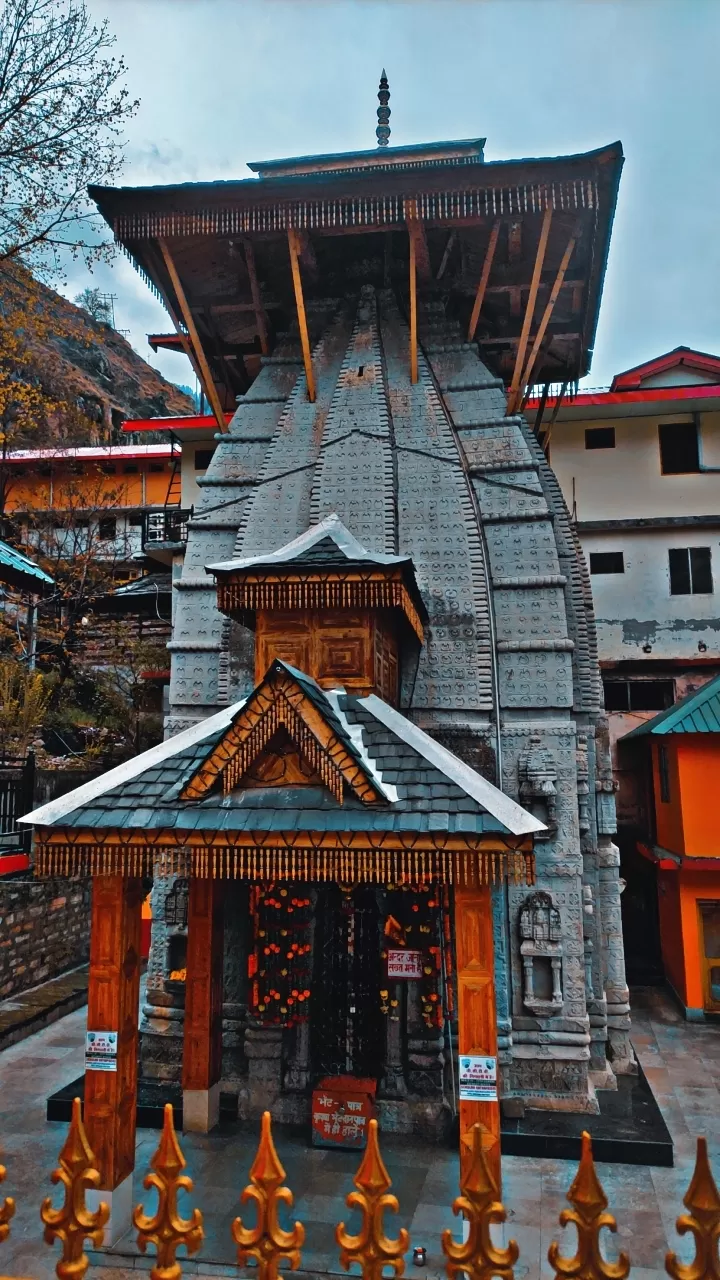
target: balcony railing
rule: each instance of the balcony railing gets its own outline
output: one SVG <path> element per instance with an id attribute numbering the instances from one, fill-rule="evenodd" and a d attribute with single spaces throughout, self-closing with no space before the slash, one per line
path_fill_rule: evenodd
<path id="1" fill-rule="evenodd" d="M 143 517 L 143 544 L 147 546 L 171 545 L 183 545 L 187 542 L 188 532 L 188 522 L 192 511 L 174 507 L 168 507 L 161 510 L 144 512 Z"/>

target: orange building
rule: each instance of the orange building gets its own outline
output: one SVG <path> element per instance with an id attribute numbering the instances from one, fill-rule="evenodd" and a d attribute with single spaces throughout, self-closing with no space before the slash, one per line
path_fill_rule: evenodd
<path id="1" fill-rule="evenodd" d="M 681 1003 L 688 1020 L 704 1020 L 707 1014 L 720 1013 L 720 774 L 720 675 L 624 736 L 623 742 L 646 737 L 650 750 L 654 827 L 652 844 L 638 843 L 638 851 L 657 865 L 658 908 L 662 954 L 666 978 Z"/>

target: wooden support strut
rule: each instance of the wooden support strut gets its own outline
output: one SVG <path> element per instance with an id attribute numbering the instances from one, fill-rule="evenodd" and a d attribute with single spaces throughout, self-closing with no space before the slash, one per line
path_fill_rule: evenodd
<path id="1" fill-rule="evenodd" d="M 117 1032 L 117 1054 L 114 1071 L 88 1068 L 85 1077 L 85 1125 L 101 1176 L 101 1189 L 112 1192 L 132 1174 L 134 1168 L 137 1088 L 138 1014 L 140 967 L 140 946 L 142 891 L 142 880 L 119 875 L 101 875 L 94 878 L 92 889 L 90 953 L 87 1031 Z"/>
<path id="2" fill-rule="evenodd" d="M 299 262 L 299 250 L 297 233 L 294 229 L 288 228 L 288 241 L 291 266 L 303 360 L 306 376 L 308 400 L 313 404 L 316 399 L 316 393 L 306 312 L 305 308 Z"/>
<path id="3" fill-rule="evenodd" d="M 491 890 L 487 885 L 474 888 L 462 888 L 456 884 L 454 891 L 457 987 L 458 997 L 458 1056 L 466 1055 L 497 1058 L 497 1034 L 495 1001 Z M 472 1126 L 480 1123 L 484 1152 L 499 1188 L 500 1184 L 500 1121 L 498 1101 L 466 1101 L 461 1098 L 459 1104 L 461 1169 L 467 1167 L 472 1147 Z"/>
<path id="4" fill-rule="evenodd" d="M 559 267 L 554 284 L 540 322 L 521 380 L 518 390 L 518 396 L 522 395 L 524 390 L 529 384 L 545 335 L 564 281 L 565 276 L 581 230 L 580 224 L 576 224 L 572 232 Z"/>
<path id="5" fill-rule="evenodd" d="M 218 1121 L 222 1049 L 223 929 L 222 881 L 193 877 L 190 881 L 188 908 L 188 937 L 183 1054 L 183 1097 L 185 1129 L 206 1132 Z"/>
<path id="6" fill-rule="evenodd" d="M 192 313 L 180 281 L 178 273 L 166 243 L 162 238 L 157 240 L 179 305 L 200 374 L 200 380 L 221 432 L 224 433 L 228 430 L 225 416 L 204 350 L 202 346 Z"/>
<path id="7" fill-rule="evenodd" d="M 262 355 L 266 356 L 270 354 L 270 349 L 266 314 L 262 302 L 262 297 L 258 279 L 253 245 L 249 239 L 243 241 L 246 265 L 250 282 L 251 292 L 256 318 Z"/>
<path id="8" fill-rule="evenodd" d="M 501 220 L 497 219 L 492 227 L 474 303 L 469 323 L 467 341 L 473 342 L 482 306 L 487 288 L 500 230 Z"/>
<path id="9" fill-rule="evenodd" d="M 507 413 L 514 412 L 518 403 L 522 372 L 525 364 L 525 355 L 537 298 L 553 213 L 552 206 L 546 208 L 543 218 L 535 261 L 520 339 L 517 350 L 514 371 L 508 395 Z"/>
<path id="10" fill-rule="evenodd" d="M 417 319 L 417 281 L 416 240 L 410 230 L 409 235 L 409 298 L 410 320 L 410 379 L 412 384 L 418 384 L 418 342 Z"/>

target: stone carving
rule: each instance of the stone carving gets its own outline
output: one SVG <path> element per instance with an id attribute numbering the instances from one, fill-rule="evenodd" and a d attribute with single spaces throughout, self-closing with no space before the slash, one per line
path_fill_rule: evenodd
<path id="1" fill-rule="evenodd" d="M 519 796 L 521 804 L 546 824 L 547 831 L 538 833 L 535 839 L 551 839 L 557 830 L 557 773 L 552 754 L 542 744 L 542 740 L 539 734 L 533 734 L 530 739 L 529 747 L 520 757 L 518 762 L 519 780 Z"/>
<path id="2" fill-rule="evenodd" d="M 523 904 L 520 914 L 521 953 L 523 966 L 523 1004 L 533 1012 L 547 1011 L 552 1012 L 562 1007 L 562 938 L 560 914 L 549 893 L 539 891 L 527 898 Z"/>

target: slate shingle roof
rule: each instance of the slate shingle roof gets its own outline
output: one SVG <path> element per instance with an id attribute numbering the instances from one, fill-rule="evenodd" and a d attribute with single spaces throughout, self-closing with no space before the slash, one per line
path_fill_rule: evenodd
<path id="1" fill-rule="evenodd" d="M 542 824 L 436 743 L 435 748 L 449 764 L 441 768 L 423 753 L 423 742 L 431 741 L 409 721 L 376 698 L 361 699 L 340 691 L 327 695 L 313 679 L 276 659 L 275 667 L 292 676 L 362 767 L 373 769 L 390 798 L 370 806 L 348 793 L 342 805 L 324 787 L 238 788 L 226 796 L 216 789 L 200 800 L 181 801 L 180 794 L 242 710 L 244 702 L 207 722 L 208 732 L 200 738 L 201 727 L 192 730 L 198 740 L 182 745 L 188 734 L 178 735 L 177 751 L 172 752 L 172 741 L 139 756 L 135 761 L 100 779 L 27 815 L 35 825 L 68 828 L 115 828 L 219 831 L 390 831 L 523 834 L 539 829 Z M 379 720 L 376 708 L 382 708 L 401 727 L 399 732 Z M 488 798 L 485 804 L 467 791 L 467 778 Z M 361 730 L 362 751 L 353 739 L 353 729 Z M 111 774 L 126 774 L 113 786 Z"/>

